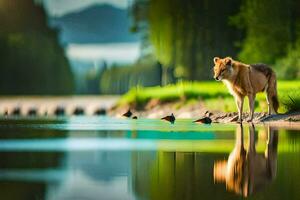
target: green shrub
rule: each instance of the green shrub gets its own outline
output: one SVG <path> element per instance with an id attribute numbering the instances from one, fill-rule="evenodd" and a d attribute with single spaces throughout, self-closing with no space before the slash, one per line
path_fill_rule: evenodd
<path id="1" fill-rule="evenodd" d="M 288 94 L 286 98 L 282 99 L 282 103 L 285 108 L 286 111 L 289 112 L 300 111 L 300 92 L 296 92 Z"/>

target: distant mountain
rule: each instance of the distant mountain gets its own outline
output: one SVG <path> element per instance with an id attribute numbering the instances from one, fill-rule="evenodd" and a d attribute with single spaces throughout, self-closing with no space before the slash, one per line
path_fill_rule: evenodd
<path id="1" fill-rule="evenodd" d="M 128 15 L 127 10 L 114 7 L 110 5 L 103 4 L 89 7 L 78 12 L 70 13 L 60 17 L 50 18 L 50 24 L 51 26 L 59 28 L 61 32 L 60 35 L 60 39 L 63 44 L 68 43 L 110 43 L 129 42 L 133 42 L 137 41 L 137 36 L 129 32 L 130 26 L 130 20 Z"/>

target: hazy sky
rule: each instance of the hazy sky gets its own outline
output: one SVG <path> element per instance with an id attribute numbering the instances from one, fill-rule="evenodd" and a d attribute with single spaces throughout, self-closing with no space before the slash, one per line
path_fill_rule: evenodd
<path id="1" fill-rule="evenodd" d="M 66 49 L 67 56 L 72 60 L 99 61 L 104 60 L 109 63 L 107 64 L 116 63 L 131 63 L 135 62 L 138 58 L 140 54 L 139 47 L 140 47 L 139 43 L 116 43 L 114 44 L 70 44 Z"/>
<path id="2" fill-rule="evenodd" d="M 58 16 L 74 11 L 79 10 L 94 4 L 101 4 L 105 3 L 113 5 L 120 8 L 127 8 L 128 1 L 131 1 L 129 0 L 43 0 L 45 4 L 47 10 L 50 15 L 54 15 Z"/>

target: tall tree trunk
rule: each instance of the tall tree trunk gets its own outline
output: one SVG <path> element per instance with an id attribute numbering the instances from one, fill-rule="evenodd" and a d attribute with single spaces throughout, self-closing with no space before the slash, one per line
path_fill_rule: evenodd
<path id="1" fill-rule="evenodd" d="M 161 78 L 162 78 L 161 82 L 162 86 L 164 86 L 168 84 L 168 67 L 163 65 L 162 64 L 161 70 L 162 68 L 162 73 L 160 74 L 162 74 Z"/>

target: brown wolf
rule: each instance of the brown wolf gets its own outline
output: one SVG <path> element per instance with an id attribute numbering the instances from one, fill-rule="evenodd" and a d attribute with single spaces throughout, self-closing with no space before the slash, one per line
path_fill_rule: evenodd
<path id="1" fill-rule="evenodd" d="M 254 106 L 256 93 L 266 91 L 267 96 L 268 110 L 268 114 L 277 113 L 279 105 L 277 94 L 277 87 L 276 74 L 271 68 L 264 64 L 253 64 L 249 65 L 236 61 L 229 57 L 227 57 L 222 59 L 215 56 L 214 61 L 214 78 L 218 81 L 223 81 L 227 86 L 230 92 L 235 98 L 236 104 L 238 109 L 239 115 L 238 121 L 241 122 L 242 120 L 243 104 L 245 96 L 248 96 L 249 101 L 250 115 L 250 119 L 247 121 L 252 121 L 254 112 Z"/>
<path id="2" fill-rule="evenodd" d="M 238 194 L 242 195 L 246 197 L 260 190 L 271 182 L 276 178 L 277 164 L 277 156 L 278 136 L 278 132 L 269 127 L 268 127 L 262 132 L 267 135 L 266 148 L 264 154 L 256 152 L 255 143 L 255 128 L 252 123 L 249 127 L 249 136 L 248 140 L 249 144 L 247 149 L 244 148 L 244 135 L 243 126 L 238 127 L 236 133 L 236 141 L 235 146 L 233 150 L 230 154 L 227 160 L 219 160 L 214 162 L 214 181 L 217 183 L 225 183 L 227 190 L 232 191 Z"/>

